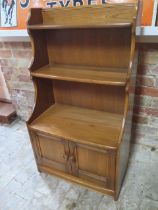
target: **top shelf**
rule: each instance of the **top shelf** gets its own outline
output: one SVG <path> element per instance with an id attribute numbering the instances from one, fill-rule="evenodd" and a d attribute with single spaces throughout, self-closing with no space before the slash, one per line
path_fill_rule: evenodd
<path id="1" fill-rule="evenodd" d="M 27 28 L 30 29 L 66 29 L 89 28 L 112 28 L 116 27 L 119 28 L 130 27 L 134 22 L 137 12 L 137 4 L 111 4 L 107 3 L 103 5 L 93 5 L 77 7 L 67 7 L 48 9 L 36 8 L 32 8 L 30 14 L 30 18 L 28 19 Z"/>
<path id="2" fill-rule="evenodd" d="M 32 25 L 28 25 L 28 29 L 40 30 L 45 29 L 86 29 L 101 28 L 125 28 L 131 26 L 131 23 L 113 23 L 111 24 L 99 24 L 95 25 L 97 24 L 91 25 L 93 24 L 87 25 L 48 25 L 38 24 Z"/>

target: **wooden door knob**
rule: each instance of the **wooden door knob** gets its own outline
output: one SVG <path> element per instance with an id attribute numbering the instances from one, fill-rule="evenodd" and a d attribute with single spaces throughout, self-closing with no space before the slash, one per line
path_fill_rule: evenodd
<path id="1" fill-rule="evenodd" d="M 69 158 L 70 161 L 75 162 L 76 161 L 75 156 L 71 155 Z"/>
<path id="2" fill-rule="evenodd" d="M 63 157 L 66 161 L 70 158 L 69 157 L 67 154 L 64 154 Z"/>

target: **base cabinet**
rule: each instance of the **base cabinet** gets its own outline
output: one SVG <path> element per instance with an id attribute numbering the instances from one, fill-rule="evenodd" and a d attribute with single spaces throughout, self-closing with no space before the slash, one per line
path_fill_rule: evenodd
<path id="1" fill-rule="evenodd" d="M 84 182 L 84 180 L 90 182 L 98 187 L 114 190 L 115 168 L 115 164 L 116 154 L 115 150 L 105 149 L 88 145 L 60 139 L 55 137 L 39 133 L 40 132 L 31 131 L 32 142 L 35 154 L 38 160 L 39 165 L 47 167 L 53 170 L 57 170 L 63 173 L 74 176 L 80 179 Z"/>

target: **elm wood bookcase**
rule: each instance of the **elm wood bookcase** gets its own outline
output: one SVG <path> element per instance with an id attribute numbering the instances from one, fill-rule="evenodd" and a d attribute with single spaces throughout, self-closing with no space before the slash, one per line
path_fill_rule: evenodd
<path id="1" fill-rule="evenodd" d="M 42 8 L 31 9 L 30 17 L 27 26 L 30 37 L 32 41 L 33 55 L 33 59 L 29 69 L 35 86 L 36 98 L 34 110 L 27 124 L 37 164 L 38 170 L 49 173 L 74 182 L 112 196 L 117 200 L 127 165 L 130 145 L 131 123 L 133 104 L 133 92 L 135 84 L 135 79 L 137 60 L 137 54 L 135 48 L 135 20 L 137 12 L 137 4 L 107 4 L 99 6 L 87 6 L 71 8 L 41 9 Z"/>

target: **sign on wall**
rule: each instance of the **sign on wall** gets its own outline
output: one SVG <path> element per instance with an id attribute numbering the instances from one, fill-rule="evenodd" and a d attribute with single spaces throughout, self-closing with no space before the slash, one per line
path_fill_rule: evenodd
<path id="1" fill-rule="evenodd" d="M 13 27 L 17 26 L 17 1 L 15 0 L 8 0 L 10 1 L 5 0 L 1 0 L 0 8 L 1 12 L 0 14 L 1 16 L 0 18 L 1 22 L 1 26 L 4 27 Z"/>
<path id="2" fill-rule="evenodd" d="M 0 37 L 15 36 L 13 37 L 20 36 L 28 36 L 27 32 L 26 31 L 26 24 L 29 11 L 30 7 L 45 7 L 43 8 L 52 7 L 52 8 L 59 7 L 65 7 L 74 6 L 98 4 L 115 3 L 136 3 L 139 1 L 143 7 L 140 11 L 139 16 L 141 20 L 141 26 L 146 26 L 144 27 L 137 27 L 137 35 L 158 35 L 158 30 L 156 26 L 155 28 L 156 23 L 156 19 L 158 23 L 157 12 L 157 10 L 158 0 L 0 0 Z"/>
<path id="3" fill-rule="evenodd" d="M 88 5 L 97 4 L 114 3 L 118 3 L 137 2 L 137 0 L 0 0 L 0 22 L 1 30 L 17 30 L 26 29 L 27 15 L 28 17 L 29 9 L 32 7 L 46 7 L 44 8 L 51 7 L 66 7 L 73 6 Z"/>
<path id="4" fill-rule="evenodd" d="M 29 9 L 32 7 L 47 7 L 47 3 L 49 2 L 42 0 L 0 0 L 0 22 L 1 30 L 5 30 L 8 28 L 9 30 L 14 29 L 12 30 L 17 30 L 26 29 L 27 15 L 28 17 Z"/>
<path id="5" fill-rule="evenodd" d="M 152 21 L 154 13 L 154 9 L 156 9 L 156 14 L 157 12 L 157 8 L 154 8 L 154 2 L 157 2 L 157 0 L 156 1 L 154 0 L 143 0 L 143 5 L 142 16 L 141 25 L 144 26 L 148 26 L 152 25 Z"/>

